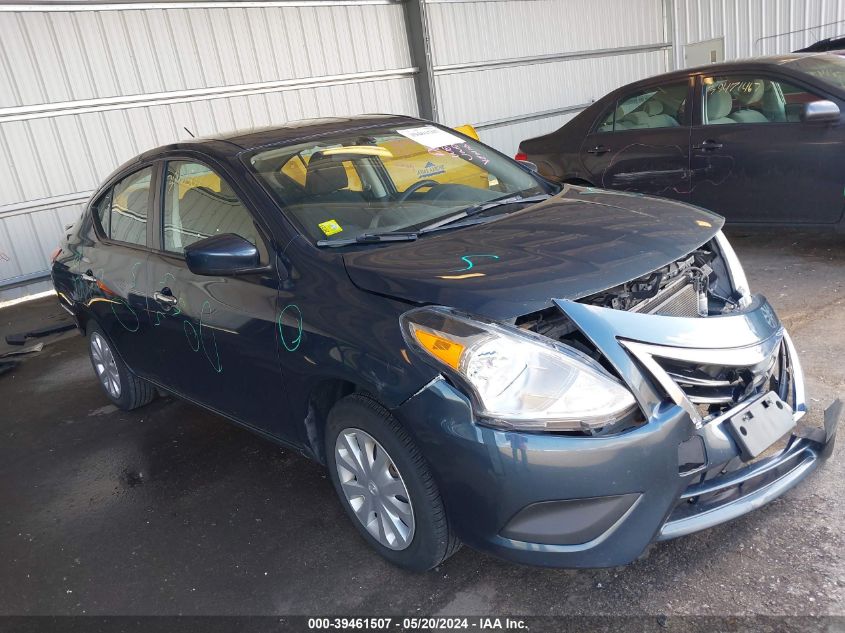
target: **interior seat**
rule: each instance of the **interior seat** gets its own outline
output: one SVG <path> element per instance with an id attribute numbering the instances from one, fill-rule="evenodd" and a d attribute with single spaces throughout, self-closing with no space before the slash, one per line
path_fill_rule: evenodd
<path id="1" fill-rule="evenodd" d="M 305 188 L 306 194 L 311 197 L 317 198 L 321 201 L 352 202 L 363 202 L 362 193 L 348 190 L 349 182 L 347 172 L 342 162 L 320 152 L 315 152 L 312 156 L 306 169 Z M 307 204 L 312 201 L 306 200 L 302 201 Z"/>
<path id="2" fill-rule="evenodd" d="M 737 122 L 727 116 L 731 111 L 732 107 L 732 98 L 730 94 L 722 90 L 718 90 L 709 94 L 707 98 L 707 124 L 734 124 Z"/>
<path id="3" fill-rule="evenodd" d="M 644 104 L 643 109 L 649 116 L 647 123 L 648 127 L 655 128 L 676 127 L 680 126 L 678 122 L 675 118 L 668 114 L 664 113 L 664 106 L 662 102 L 652 99 Z"/>
<path id="4" fill-rule="evenodd" d="M 740 105 L 740 109 L 730 114 L 730 118 L 739 123 L 766 123 L 770 121 L 765 115 L 757 110 L 749 108 L 751 104 L 760 102 L 764 94 L 765 86 L 763 80 L 755 80 L 750 90 L 740 92 L 735 96 Z"/>

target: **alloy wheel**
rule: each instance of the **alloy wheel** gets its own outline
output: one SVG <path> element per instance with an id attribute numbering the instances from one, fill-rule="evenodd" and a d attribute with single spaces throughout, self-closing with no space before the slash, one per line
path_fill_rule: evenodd
<path id="1" fill-rule="evenodd" d="M 403 550 L 411 544 L 414 534 L 414 514 L 408 490 L 392 458 L 378 441 L 365 431 L 354 428 L 346 428 L 338 435 L 335 447 L 335 458 L 340 484 L 346 499 L 359 521 L 380 544 L 392 550 Z"/>
<path id="2" fill-rule="evenodd" d="M 116 399 L 120 397 L 121 393 L 121 385 L 119 371 L 113 353 L 105 339 L 97 331 L 91 334 L 91 353 L 95 370 L 104 388 L 111 397 Z"/>

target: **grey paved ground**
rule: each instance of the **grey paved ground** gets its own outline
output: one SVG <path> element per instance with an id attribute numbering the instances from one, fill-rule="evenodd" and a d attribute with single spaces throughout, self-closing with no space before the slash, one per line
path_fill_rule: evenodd
<path id="1" fill-rule="evenodd" d="M 113 410 L 95 382 L 81 337 L 58 340 L 0 381 L 0 614 L 365 614 L 661 614 L 845 614 L 844 504 L 841 495 L 845 458 L 841 444 L 827 466 L 804 484 L 767 507 L 730 524 L 652 548 L 643 559 L 625 568 L 581 571 L 533 569 L 501 562 L 465 548 L 438 570 L 419 576 L 394 569 L 373 555 L 348 524 L 322 468 L 239 429 L 191 405 L 164 399 L 131 414 Z M 845 239 L 783 233 L 733 237 L 755 290 L 766 293 L 793 334 L 807 373 L 814 417 L 837 394 L 845 394 Z M 21 315 L 0 314 L 0 328 L 9 324 Z"/>

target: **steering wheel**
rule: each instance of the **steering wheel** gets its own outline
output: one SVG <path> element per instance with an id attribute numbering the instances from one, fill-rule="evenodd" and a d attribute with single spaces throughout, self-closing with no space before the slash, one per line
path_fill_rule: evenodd
<path id="1" fill-rule="evenodd" d="M 442 183 L 429 179 L 424 179 L 416 182 L 409 186 L 406 190 L 399 194 L 395 199 L 396 202 L 404 202 L 411 194 L 424 187 L 436 187 Z"/>

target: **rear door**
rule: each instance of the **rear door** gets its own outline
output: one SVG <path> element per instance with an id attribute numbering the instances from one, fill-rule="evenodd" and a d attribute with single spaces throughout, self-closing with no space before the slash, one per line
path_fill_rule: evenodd
<path id="1" fill-rule="evenodd" d="M 599 187 L 646 193 L 685 200 L 689 189 L 689 142 L 690 134 L 688 106 L 691 94 L 690 79 L 683 79 L 665 83 L 659 83 L 624 94 L 611 105 L 582 144 L 580 151 L 581 162 L 593 183 Z"/>
<path id="2" fill-rule="evenodd" d="M 732 73 L 700 77 L 697 124 L 692 129 L 691 167 L 693 175 L 691 202 L 725 216 L 728 222 L 767 223 L 825 224 L 839 222 L 844 209 L 842 165 L 844 133 L 840 125 L 801 123 L 800 116 L 804 103 L 829 98 L 791 79 L 763 74 Z"/>
<path id="3" fill-rule="evenodd" d="M 148 335 L 149 323 L 143 318 L 150 286 L 148 265 L 149 245 L 151 241 L 151 214 L 157 175 L 155 164 L 148 164 L 118 179 L 95 200 L 92 207 L 96 238 L 80 252 L 74 266 L 79 273 L 75 278 L 75 298 L 89 308 L 95 319 L 114 344 L 121 357 L 134 372 L 142 376 L 149 376 L 156 359 L 141 342 Z"/>
<path id="4" fill-rule="evenodd" d="M 287 405 L 277 352 L 277 301 L 279 278 L 271 266 L 266 272 L 237 276 L 202 276 L 192 273 L 185 262 L 184 250 L 189 244 L 216 234 L 233 233 L 246 238 L 258 247 L 265 263 L 270 264 L 267 233 L 258 227 L 255 217 L 242 201 L 242 195 L 223 174 L 221 169 L 195 157 L 171 158 L 164 163 L 156 235 L 156 251 L 150 255 L 150 276 L 153 292 L 147 313 L 151 331 L 150 346 L 159 358 L 158 381 L 178 394 L 201 403 L 238 420 L 276 435 L 292 439 L 286 422 Z"/>

